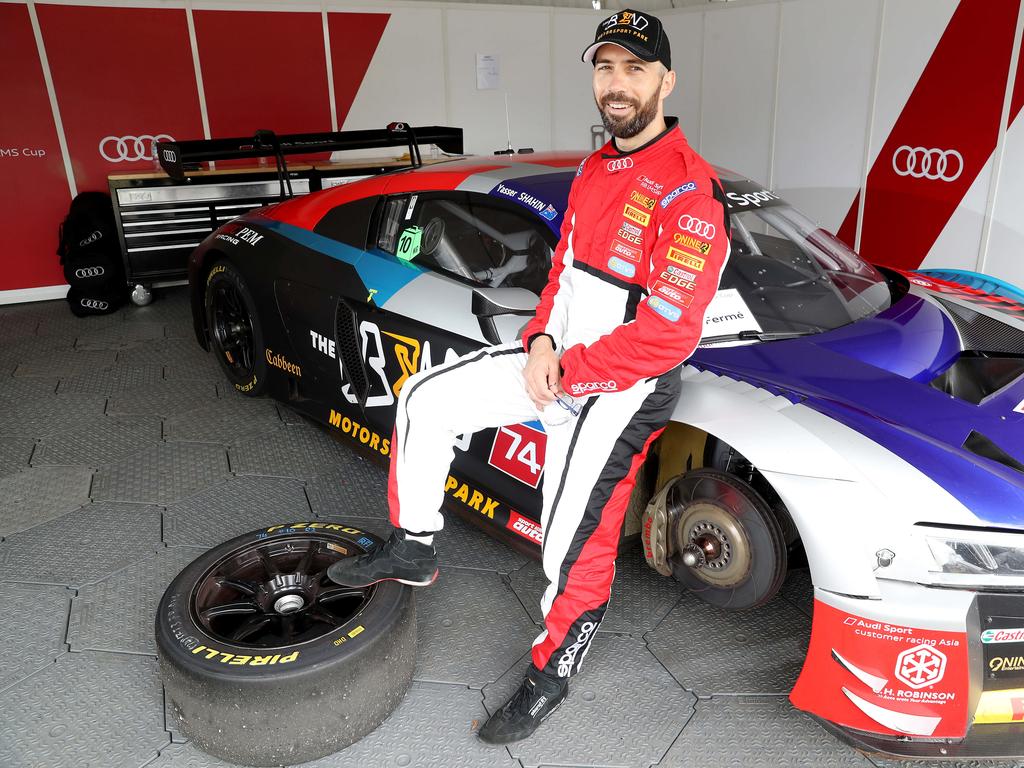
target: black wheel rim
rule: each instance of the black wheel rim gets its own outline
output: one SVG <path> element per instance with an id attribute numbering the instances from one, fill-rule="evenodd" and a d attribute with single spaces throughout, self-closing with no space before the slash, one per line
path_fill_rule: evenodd
<path id="1" fill-rule="evenodd" d="M 225 556 L 210 568 L 198 582 L 192 598 L 193 618 L 211 637 L 234 645 L 258 648 L 276 648 L 310 642 L 349 623 L 373 597 L 376 587 L 354 588 L 335 585 L 326 575 L 327 568 L 343 556 L 357 554 L 331 539 L 303 536 L 259 542 L 245 546 Z"/>
<path id="2" fill-rule="evenodd" d="M 211 305 L 212 309 L 211 325 L 214 337 L 225 361 L 231 370 L 240 378 L 247 379 L 253 374 L 255 361 L 254 336 L 251 317 L 244 300 L 236 286 L 222 282 L 214 287 Z"/>

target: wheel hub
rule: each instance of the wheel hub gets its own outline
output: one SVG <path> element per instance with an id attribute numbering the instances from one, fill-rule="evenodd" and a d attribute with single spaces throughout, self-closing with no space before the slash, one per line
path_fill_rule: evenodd
<path id="1" fill-rule="evenodd" d="M 289 594 L 278 598 L 274 603 L 274 610 L 278 613 L 284 615 L 292 614 L 302 609 L 306 603 L 302 596 L 297 594 Z"/>
<path id="2" fill-rule="evenodd" d="M 703 499 L 689 503 L 681 510 L 674 527 L 675 549 L 683 554 L 683 561 L 701 581 L 717 586 L 732 586 L 745 579 L 751 564 L 751 552 L 749 543 L 742 527 L 727 507 L 712 500 Z"/>

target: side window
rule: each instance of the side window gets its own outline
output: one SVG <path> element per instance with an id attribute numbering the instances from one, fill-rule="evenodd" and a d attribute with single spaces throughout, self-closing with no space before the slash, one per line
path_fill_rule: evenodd
<path id="1" fill-rule="evenodd" d="M 316 233 L 363 250 L 367 244 L 369 228 L 373 212 L 380 197 L 375 195 L 370 197 L 338 205 L 323 216 L 314 229 Z"/>
<path id="2" fill-rule="evenodd" d="M 426 193 L 387 201 L 382 220 L 379 245 L 398 257 L 471 283 L 491 287 L 522 287 L 539 294 L 543 288 L 551 265 L 552 249 L 544 232 L 544 224 L 526 211 L 483 194 L 461 193 Z"/>
<path id="3" fill-rule="evenodd" d="M 401 224 L 409 199 L 405 197 L 392 197 L 385 202 L 380 222 L 380 227 L 377 240 L 377 247 L 389 253 L 395 254 Z"/>

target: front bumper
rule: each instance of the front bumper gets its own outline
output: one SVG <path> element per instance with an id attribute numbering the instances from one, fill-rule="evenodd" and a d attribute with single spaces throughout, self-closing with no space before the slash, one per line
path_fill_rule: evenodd
<path id="1" fill-rule="evenodd" d="M 833 730 L 861 749 L 903 757 L 1016 758 L 1024 757 L 1024 594 L 980 593 L 880 580 L 881 600 L 858 599 L 816 589 L 811 639 L 805 664 L 790 697 L 796 707 L 820 717 Z"/>

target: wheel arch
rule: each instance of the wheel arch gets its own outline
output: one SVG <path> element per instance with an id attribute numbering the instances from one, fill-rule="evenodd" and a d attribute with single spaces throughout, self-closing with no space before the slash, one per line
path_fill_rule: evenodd
<path id="1" fill-rule="evenodd" d="M 864 538 L 860 519 L 849 512 L 878 496 L 861 481 L 863 476 L 831 445 L 812 431 L 814 414 L 797 402 L 746 383 L 687 366 L 683 373 L 682 394 L 666 430 L 652 452 L 658 461 L 656 491 L 673 477 L 705 464 L 710 443 L 716 440 L 744 457 L 781 502 L 772 509 L 783 510 L 789 520 L 779 520 L 785 530 L 788 525 L 802 543 L 815 585 L 853 595 L 878 596 L 877 584 L 865 554 L 868 546 L 857 546 Z M 850 546 L 836 546 L 841 541 Z"/>

